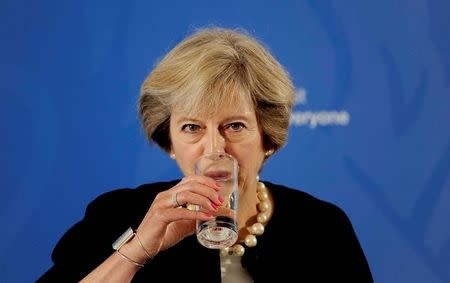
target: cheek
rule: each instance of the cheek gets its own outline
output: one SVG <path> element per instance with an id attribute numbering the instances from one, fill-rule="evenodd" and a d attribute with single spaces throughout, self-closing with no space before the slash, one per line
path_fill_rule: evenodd
<path id="1" fill-rule="evenodd" d="M 184 176 L 188 176 L 193 174 L 193 170 L 190 169 L 191 166 L 190 166 L 189 162 L 185 162 L 187 161 L 182 159 L 177 159 L 177 163 L 180 170 L 183 174 Z"/>
<path id="2" fill-rule="evenodd" d="M 239 165 L 243 174 L 257 174 L 264 160 L 264 152 L 262 147 L 262 143 L 258 142 L 258 141 L 246 144 L 242 144 L 236 148 L 236 157 L 239 161 Z"/>
<path id="3" fill-rule="evenodd" d="M 192 175 L 194 174 L 194 163 L 196 159 L 200 156 L 200 153 L 195 148 L 188 146 L 184 147 L 178 147 L 176 153 L 176 158 L 178 165 L 178 166 L 185 176 Z"/>

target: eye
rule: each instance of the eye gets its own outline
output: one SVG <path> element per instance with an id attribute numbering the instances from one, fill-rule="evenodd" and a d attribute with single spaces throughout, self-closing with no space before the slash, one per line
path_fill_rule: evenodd
<path id="1" fill-rule="evenodd" d="M 183 132 L 191 133 L 195 133 L 199 131 L 201 129 L 199 125 L 193 124 L 186 124 L 184 125 L 183 125 L 181 129 L 182 129 Z"/>
<path id="2" fill-rule="evenodd" d="M 245 125 L 241 122 L 232 122 L 234 123 L 227 124 L 225 127 L 225 129 L 229 129 L 234 132 L 238 132 L 245 128 Z"/>

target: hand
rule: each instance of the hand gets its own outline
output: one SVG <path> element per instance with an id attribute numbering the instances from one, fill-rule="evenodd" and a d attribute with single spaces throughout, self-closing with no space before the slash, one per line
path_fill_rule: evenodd
<path id="1" fill-rule="evenodd" d="M 196 229 L 196 220 L 208 220 L 212 218 L 217 209 L 223 202 L 223 198 L 219 196 L 220 185 L 210 177 L 192 175 L 183 178 L 178 184 L 171 188 L 158 194 L 138 228 L 137 233 L 147 251 L 154 256 L 158 253 L 173 246 L 187 236 L 193 234 Z M 199 205 L 202 209 L 198 211 L 189 210 L 184 206 L 187 204 Z M 176 193 L 176 200 L 181 207 L 174 206 L 174 197 Z"/>

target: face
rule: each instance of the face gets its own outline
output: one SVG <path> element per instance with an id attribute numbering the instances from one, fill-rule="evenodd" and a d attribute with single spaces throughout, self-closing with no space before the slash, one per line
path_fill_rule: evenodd
<path id="1" fill-rule="evenodd" d="M 192 117 L 186 116 L 183 112 L 178 109 L 174 109 L 171 114 L 170 123 L 170 136 L 172 143 L 171 153 L 175 154 L 177 163 L 185 176 L 194 174 L 194 163 L 197 158 L 204 154 L 214 152 L 224 152 L 233 156 L 237 159 L 239 166 L 239 188 L 242 189 L 256 184 L 256 177 L 261 167 L 264 160 L 264 153 L 262 136 L 262 132 L 257 122 L 255 112 L 253 106 L 247 101 L 243 101 L 228 107 L 221 107 L 212 117 Z"/>

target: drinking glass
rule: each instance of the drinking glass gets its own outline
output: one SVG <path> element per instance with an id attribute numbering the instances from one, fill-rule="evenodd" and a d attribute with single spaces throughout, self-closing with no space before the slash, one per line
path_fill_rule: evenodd
<path id="1" fill-rule="evenodd" d="M 212 178 L 222 186 L 218 193 L 223 197 L 224 201 L 218 208 L 217 212 L 214 212 L 212 219 L 205 221 L 197 220 L 197 238 L 200 244 L 208 248 L 216 249 L 220 249 L 231 246 L 237 241 L 238 231 L 237 219 L 238 197 L 238 164 L 236 159 L 231 155 L 224 153 L 209 153 L 198 158 L 195 163 L 195 174 L 206 176 Z"/>

